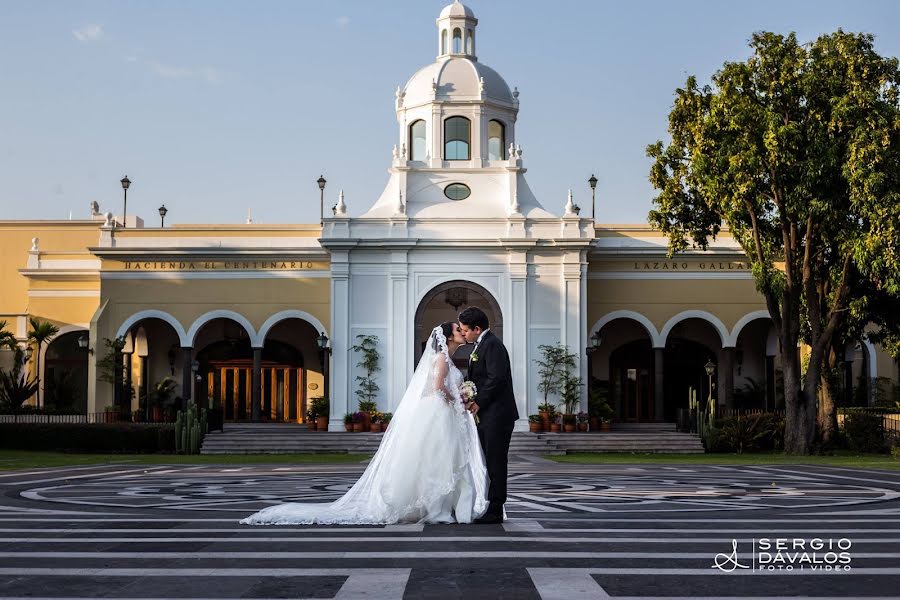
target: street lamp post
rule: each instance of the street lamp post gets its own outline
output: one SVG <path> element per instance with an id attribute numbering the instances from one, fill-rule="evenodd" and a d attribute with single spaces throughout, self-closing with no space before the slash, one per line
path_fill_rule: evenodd
<path id="1" fill-rule="evenodd" d="M 709 384 L 709 388 L 708 403 L 707 408 L 713 415 L 715 411 L 715 406 L 712 404 L 713 400 L 712 393 L 712 378 L 715 371 L 716 366 L 710 358 L 704 366 L 704 368 L 708 376 Z"/>
<path id="2" fill-rule="evenodd" d="M 329 357 L 332 351 L 328 344 L 329 339 L 323 331 L 317 338 L 316 341 L 320 352 L 320 356 L 323 372 L 323 395 L 329 402 L 329 408 L 331 405 L 329 378 Z"/>
<path id="3" fill-rule="evenodd" d="M 126 227 L 127 207 L 127 191 L 130 186 L 131 182 L 126 174 L 120 181 L 122 186 L 124 195 L 123 216 L 122 227 L 125 228 Z"/>
<path id="4" fill-rule="evenodd" d="M 592 219 L 595 220 L 595 191 L 598 180 L 593 173 L 588 182 L 591 188 L 592 196 Z"/>
<path id="5" fill-rule="evenodd" d="M 598 350 L 601 342 L 601 337 L 599 331 L 596 331 L 590 338 L 590 345 L 585 350 L 587 358 L 587 389 L 589 396 L 592 389 L 593 376 L 592 374 L 593 370 L 592 366 L 593 362 L 592 356 L 594 352 Z"/>
<path id="6" fill-rule="evenodd" d="M 197 406 L 197 396 L 196 392 L 197 388 L 197 382 L 202 379 L 198 372 L 200 367 L 199 361 L 195 359 L 191 363 L 191 370 L 193 374 L 192 380 L 191 391 L 191 396 L 189 399 L 189 403 L 193 403 Z M 188 409 L 188 406 L 184 407 Z"/>
<path id="7" fill-rule="evenodd" d="M 159 207 L 158 212 L 161 219 L 161 228 L 164 228 L 164 220 L 166 216 L 168 211 L 164 204 Z"/>
<path id="8" fill-rule="evenodd" d="M 321 174 L 317 181 L 318 186 L 320 190 L 320 226 L 324 226 L 324 191 L 327 181 Z"/>

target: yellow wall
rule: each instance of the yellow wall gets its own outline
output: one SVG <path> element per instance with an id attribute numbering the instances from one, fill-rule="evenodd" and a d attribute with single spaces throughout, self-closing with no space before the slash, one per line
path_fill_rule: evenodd
<path id="1" fill-rule="evenodd" d="M 590 279 L 588 283 L 588 329 L 606 314 L 616 310 L 630 310 L 644 315 L 660 330 L 671 317 L 685 310 L 703 310 L 717 316 L 730 331 L 739 319 L 749 313 L 765 309 L 765 302 L 756 290 L 752 280 L 716 279 L 707 280 L 669 279 L 640 280 L 604 279 Z"/>
<path id="2" fill-rule="evenodd" d="M 84 221 L 0 221 L 0 315 L 22 314 L 29 312 L 28 279 L 19 273 L 27 264 L 32 237 L 39 237 L 39 248 L 44 259 L 94 259 L 86 248 L 98 244 L 100 222 Z M 69 288 L 68 282 L 58 282 L 58 285 L 47 285 L 51 288 Z M 92 289 L 98 289 L 97 283 Z M 51 314 L 45 317 L 52 318 Z"/>

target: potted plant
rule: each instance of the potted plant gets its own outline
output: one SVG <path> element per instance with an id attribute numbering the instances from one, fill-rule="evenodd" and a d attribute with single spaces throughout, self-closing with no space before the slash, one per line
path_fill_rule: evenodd
<path id="1" fill-rule="evenodd" d="M 375 380 L 374 374 L 380 370 L 380 357 L 377 347 L 379 337 L 372 335 L 361 335 L 356 336 L 358 343 L 352 346 L 351 350 L 361 354 L 361 360 L 355 365 L 365 371 L 365 376 L 356 376 L 358 387 L 355 393 L 359 401 L 359 411 L 366 413 L 363 431 L 368 431 L 371 421 L 369 415 L 377 410 L 376 394 L 380 389 Z"/>
<path id="2" fill-rule="evenodd" d="M 306 417 L 305 421 L 310 431 L 317 431 L 317 421 L 316 423 L 317 416 L 313 409 L 311 408 L 307 410 Z"/>
<path id="3" fill-rule="evenodd" d="M 117 408 L 113 405 L 108 405 L 104 407 L 104 423 L 112 423 L 116 421 L 117 413 Z"/>
<path id="4" fill-rule="evenodd" d="M 364 423 L 363 431 L 369 431 L 371 423 L 371 415 L 377 412 L 377 406 L 376 402 L 368 400 L 363 400 L 358 403 L 358 408 L 359 412 L 363 413 L 363 425 Z"/>
<path id="5" fill-rule="evenodd" d="M 538 406 L 539 416 L 541 417 L 542 429 L 545 431 L 549 431 L 550 425 L 552 418 L 555 413 L 555 407 L 552 403 L 544 402 Z"/>
<path id="6" fill-rule="evenodd" d="M 353 431 L 358 433 L 363 431 L 363 419 L 364 413 L 358 411 L 358 412 L 352 414 Z"/>
<path id="7" fill-rule="evenodd" d="M 584 432 L 588 431 L 588 413 L 581 411 L 576 416 L 577 424 L 577 428 L 579 432 Z"/>
<path id="8" fill-rule="evenodd" d="M 393 416 L 393 413 L 387 412 L 382 414 L 382 430 L 386 432 Z"/>
<path id="9" fill-rule="evenodd" d="M 369 431 L 372 433 L 380 433 L 382 430 L 382 422 L 381 424 L 382 413 L 376 411 L 370 414 L 370 427 Z"/>
<path id="10" fill-rule="evenodd" d="M 344 415 L 344 421 L 345 429 L 348 433 L 353 431 L 353 416 L 350 412 Z"/>
<path id="11" fill-rule="evenodd" d="M 607 422 L 606 426 L 608 430 L 608 421 L 612 419 L 613 411 L 608 403 L 608 389 L 604 387 L 595 387 L 589 390 L 588 397 L 588 408 L 590 427 L 591 431 L 598 431 L 602 430 L 602 423 Z"/>
<path id="12" fill-rule="evenodd" d="M 330 411 L 329 400 L 322 396 L 311 398 L 311 410 L 315 413 L 316 431 L 327 431 Z"/>
<path id="13" fill-rule="evenodd" d="M 576 426 L 576 416 L 575 412 L 580 402 L 581 390 L 583 384 L 580 377 L 574 377 L 567 371 L 564 377 L 561 392 L 561 397 L 563 401 L 563 424 L 565 432 L 571 432 L 575 430 Z"/>
<path id="14" fill-rule="evenodd" d="M 150 421 L 156 423 L 162 422 L 164 409 L 172 405 L 177 384 L 173 377 L 167 376 L 155 384 L 149 396 L 150 414 Z"/>
<path id="15" fill-rule="evenodd" d="M 561 425 L 559 419 L 560 419 L 559 415 L 554 414 L 550 426 L 550 433 L 559 433 L 561 430 Z"/>
<path id="16" fill-rule="evenodd" d="M 544 401 L 541 406 L 547 407 L 550 402 L 549 398 L 551 394 L 561 394 L 564 390 L 564 384 L 570 370 L 575 367 L 575 355 L 562 344 L 558 342 L 553 345 L 539 345 L 542 355 L 541 359 L 535 361 L 539 367 L 538 373 L 539 377 L 538 390 L 544 394 Z"/>
<path id="17" fill-rule="evenodd" d="M 541 431 L 543 423 L 543 418 L 541 414 L 533 414 L 528 416 L 529 424 L 529 431 L 533 433 L 537 433 Z"/>

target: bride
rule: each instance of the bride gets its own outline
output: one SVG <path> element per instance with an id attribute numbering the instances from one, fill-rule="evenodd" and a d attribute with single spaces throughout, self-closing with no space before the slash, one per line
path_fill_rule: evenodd
<path id="1" fill-rule="evenodd" d="M 473 416 L 465 409 L 460 393 L 463 377 L 450 358 L 465 340 L 457 322 L 447 322 L 435 328 L 428 339 L 425 351 L 376 453 L 360 478 L 340 499 L 330 503 L 292 503 L 270 506 L 240 522 L 246 524 L 387 524 L 401 522 L 437 523 L 469 523 L 486 511 L 487 471 Z"/>

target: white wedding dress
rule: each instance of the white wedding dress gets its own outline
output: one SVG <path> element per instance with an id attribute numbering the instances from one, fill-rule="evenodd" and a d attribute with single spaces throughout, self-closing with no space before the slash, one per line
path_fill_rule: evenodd
<path id="1" fill-rule="evenodd" d="M 430 336 L 423 356 L 383 438 L 379 448 L 359 480 L 339 499 L 330 503 L 288 503 L 268 507 L 240 522 L 246 524 L 386 524 L 401 522 L 437 523 L 468 523 L 483 514 L 488 506 L 486 495 L 488 480 L 484 458 L 473 416 L 464 407 L 460 394 L 463 377 L 448 355 L 447 343 L 441 328 L 437 326 Z"/>

